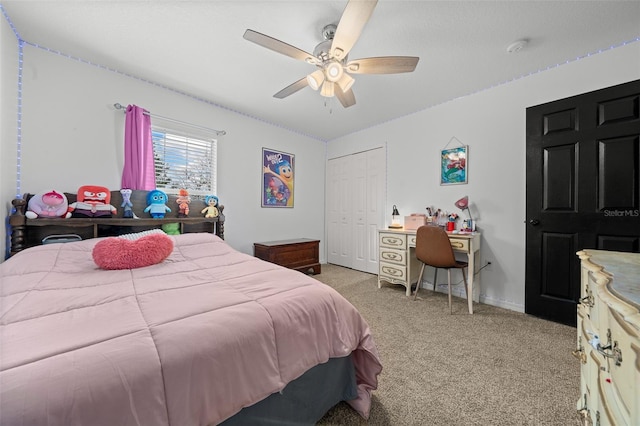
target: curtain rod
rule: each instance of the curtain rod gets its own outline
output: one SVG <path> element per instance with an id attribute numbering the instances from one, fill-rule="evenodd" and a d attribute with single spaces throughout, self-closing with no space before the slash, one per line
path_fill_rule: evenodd
<path id="1" fill-rule="evenodd" d="M 147 111 L 144 111 L 144 114 L 149 116 L 153 118 L 154 117 L 171 122 L 184 125 L 195 128 L 215 133 L 218 135 L 226 135 L 226 131 L 213 129 L 174 119 L 153 114 Z M 123 110 L 125 113 L 127 108 L 119 103 L 114 103 L 114 107 L 119 110 Z"/>

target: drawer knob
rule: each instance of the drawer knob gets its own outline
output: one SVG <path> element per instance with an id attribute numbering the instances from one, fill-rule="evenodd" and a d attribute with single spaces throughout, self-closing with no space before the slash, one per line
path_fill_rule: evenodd
<path id="1" fill-rule="evenodd" d="M 580 348 L 577 349 L 571 352 L 573 356 L 579 360 L 582 364 L 586 364 L 587 360 L 587 357 L 583 347 L 581 345 Z"/>
<path id="2" fill-rule="evenodd" d="M 383 267 L 383 271 L 388 274 L 393 275 L 400 275 L 401 273 L 399 270 L 391 268 L 385 267 Z"/>
<path id="3" fill-rule="evenodd" d="M 593 421 L 592 421 L 590 412 L 587 405 L 587 396 L 588 395 L 584 394 L 584 400 L 583 407 L 577 410 L 577 420 L 579 426 L 593 426 Z M 597 425 L 599 426 L 599 421 Z"/>
<path id="4" fill-rule="evenodd" d="M 464 246 L 464 244 L 460 242 L 455 241 L 451 241 L 451 246 L 455 248 L 463 248 Z"/>
<path id="5" fill-rule="evenodd" d="M 584 297 L 579 300 L 580 303 L 589 307 L 593 307 L 595 304 L 594 298 L 592 293 L 589 291 L 587 296 Z"/>
<path id="6" fill-rule="evenodd" d="M 608 329 L 607 334 L 607 345 L 603 346 L 598 342 L 595 347 L 598 352 L 606 358 L 611 358 L 615 360 L 615 365 L 620 367 L 622 360 L 622 352 L 618 346 L 618 342 L 614 341 L 612 346 L 611 339 L 611 331 L 612 330 Z"/>

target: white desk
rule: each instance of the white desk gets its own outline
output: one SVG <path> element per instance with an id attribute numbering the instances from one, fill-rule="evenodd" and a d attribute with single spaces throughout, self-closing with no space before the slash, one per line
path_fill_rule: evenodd
<path id="1" fill-rule="evenodd" d="M 416 230 L 392 229 L 378 230 L 379 256 L 379 264 L 378 287 L 382 287 L 380 282 L 384 281 L 394 284 L 405 285 L 407 297 L 411 294 L 411 285 L 417 282 L 421 263 L 415 256 Z M 475 259 L 480 250 L 481 242 L 481 233 L 465 234 L 448 233 L 451 244 L 455 252 L 466 253 L 468 261 L 468 291 L 474 301 L 479 302 L 479 291 L 477 295 L 473 292 L 473 287 L 475 271 Z M 468 304 L 469 313 L 473 313 L 471 298 Z"/>

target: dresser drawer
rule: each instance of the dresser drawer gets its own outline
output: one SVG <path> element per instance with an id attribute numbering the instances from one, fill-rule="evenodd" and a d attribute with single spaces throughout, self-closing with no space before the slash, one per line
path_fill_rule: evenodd
<path id="1" fill-rule="evenodd" d="M 380 262 L 388 262 L 397 264 L 402 265 L 407 265 L 407 253 L 405 250 L 393 249 L 382 247 L 380 249 Z"/>
<path id="2" fill-rule="evenodd" d="M 379 247 L 385 247 L 402 249 L 406 249 L 407 243 L 406 235 L 402 234 L 386 233 L 379 233 Z"/>
<path id="3" fill-rule="evenodd" d="M 410 234 L 409 236 L 408 234 L 408 246 L 411 247 L 416 247 L 416 242 L 417 236 L 415 235 Z"/>
<path id="4" fill-rule="evenodd" d="M 379 264 L 379 279 L 384 279 L 386 278 L 394 280 L 402 281 L 406 282 L 407 276 L 407 270 L 406 266 L 380 261 Z"/>
<path id="5" fill-rule="evenodd" d="M 463 252 L 469 253 L 469 240 L 464 238 L 457 238 L 450 236 L 449 237 L 453 250 Z"/>
<path id="6" fill-rule="evenodd" d="M 638 343 L 638 332 L 628 323 L 624 321 L 623 315 L 612 309 L 608 311 L 611 334 L 611 342 L 617 346 L 621 356 L 621 362 L 617 366 L 615 358 L 609 360 L 609 364 L 611 379 L 611 383 L 606 383 L 615 389 L 614 396 L 614 401 L 619 398 L 618 407 L 620 407 L 621 415 L 622 419 L 628 419 L 630 414 L 629 409 L 635 406 L 637 397 L 636 388 L 640 380 L 640 368 L 636 362 L 636 354 L 634 350 L 634 340 Z M 606 343 L 606 330 L 601 332 L 604 336 L 600 336 L 603 345 Z M 613 351 L 609 350 L 605 352 L 612 353 Z"/>

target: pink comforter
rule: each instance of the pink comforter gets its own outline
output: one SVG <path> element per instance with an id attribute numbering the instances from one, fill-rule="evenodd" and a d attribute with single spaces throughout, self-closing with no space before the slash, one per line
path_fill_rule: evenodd
<path id="1" fill-rule="evenodd" d="M 176 246 L 170 257 L 161 264 L 133 270 L 107 271 L 98 269 L 90 254 L 97 240 L 39 246 L 20 253 L 0 265 L 1 301 L 0 310 L 0 424 L 13 426 L 62 425 L 169 425 L 178 426 L 215 424 L 275 392 L 313 366 L 353 352 L 360 397 L 349 403 L 366 419 L 369 414 L 371 389 L 376 389 L 381 366 L 368 325 L 353 306 L 336 291 L 306 275 L 262 261 L 232 249 L 227 243 L 212 234 L 186 234 L 173 237 Z"/>

